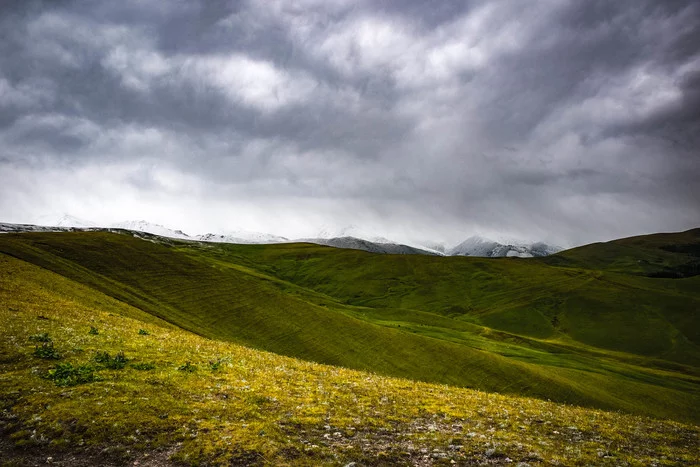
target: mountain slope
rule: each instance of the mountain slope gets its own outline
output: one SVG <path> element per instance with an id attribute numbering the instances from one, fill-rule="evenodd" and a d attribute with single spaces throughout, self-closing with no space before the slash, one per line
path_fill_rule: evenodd
<path id="1" fill-rule="evenodd" d="M 678 281 L 637 277 L 591 270 L 552 267 L 539 260 L 463 258 L 459 257 L 383 256 L 310 248 L 302 257 L 294 245 L 252 249 L 231 249 L 236 255 L 236 260 L 294 283 L 331 296 L 337 300 L 351 305 L 375 308 L 398 308 L 428 312 L 535 338 L 574 340 L 587 345 L 697 364 L 700 360 L 697 310 L 700 304 L 696 278 Z"/>
<path id="2" fill-rule="evenodd" d="M 1 250 L 55 271 L 184 328 L 212 338 L 228 340 L 321 362 L 434 381 L 463 385 L 477 384 L 484 389 L 499 391 L 526 392 L 543 397 L 555 397 L 551 385 L 564 384 L 559 390 L 572 400 L 588 398 L 564 382 L 556 383 L 537 368 L 465 347 L 367 323 L 338 311 L 341 306 L 322 296 L 298 297 L 303 291 L 286 292 L 288 285 L 250 274 L 224 263 L 210 263 L 163 246 L 122 235 L 94 233 L 33 238 L 29 235 L 19 236 L 14 244 L 3 243 Z M 323 305 L 309 302 L 323 300 Z"/>
<path id="3" fill-rule="evenodd" d="M 504 464 L 555 465 L 698 464 L 698 426 L 574 407 L 542 401 L 409 381 L 311 363 L 202 338 L 172 326 L 82 284 L 15 258 L 0 254 L 0 456 L 7 465 L 68 465 L 82 467 L 98 465 L 331 465 L 441 465 Z M 37 339 L 48 340 L 61 355 L 58 360 L 34 357 Z M 76 368 L 93 380 L 69 383 L 55 377 Z M 122 356 L 125 366 L 109 368 L 102 362 L 105 355 Z"/>
<path id="4" fill-rule="evenodd" d="M 694 420 L 699 418 L 697 344 L 679 331 L 679 323 L 692 326 L 696 317 L 689 311 L 696 302 L 692 292 L 675 291 L 673 296 L 651 287 L 643 298 L 654 305 L 671 299 L 676 315 L 661 307 L 663 320 L 642 320 L 637 327 L 645 332 L 645 340 L 634 340 L 629 332 L 620 343 L 609 342 L 628 323 L 623 309 L 620 322 L 600 320 L 609 328 L 591 333 L 585 300 L 599 300 L 602 305 L 630 285 L 619 279 L 605 282 L 605 288 L 585 288 L 596 281 L 599 273 L 558 268 L 530 261 L 373 254 L 311 245 L 232 245 L 144 241 L 132 236 L 101 232 L 0 235 L 0 251 L 56 272 L 164 320 L 207 337 L 235 342 L 309 360 L 422 380 L 539 397 L 578 404 Z M 578 299 L 560 309 L 555 296 L 576 291 Z M 633 304 L 638 291 L 625 297 Z M 554 300 L 534 303 L 543 296 Z M 559 312 L 548 318 L 548 311 Z M 647 281 L 669 280 L 640 278 Z"/>
<path id="5" fill-rule="evenodd" d="M 700 228 L 678 233 L 663 233 L 631 237 L 603 243 L 597 243 L 567 250 L 543 260 L 548 264 L 572 267 L 580 267 L 653 277 L 680 278 L 700 275 Z"/>

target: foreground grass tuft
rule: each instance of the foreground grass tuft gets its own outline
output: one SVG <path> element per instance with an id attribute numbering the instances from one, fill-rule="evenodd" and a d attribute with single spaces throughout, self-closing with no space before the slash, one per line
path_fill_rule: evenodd
<path id="1" fill-rule="evenodd" d="M 119 351 L 116 355 L 112 357 L 108 352 L 102 351 L 98 351 L 94 357 L 94 361 L 102 365 L 106 368 L 114 370 L 119 370 L 125 367 L 129 360 L 124 355 L 123 351 Z"/>
<path id="2" fill-rule="evenodd" d="M 57 386 L 74 386 L 79 384 L 90 383 L 102 379 L 97 375 L 95 373 L 95 369 L 89 365 L 80 365 L 74 366 L 73 364 L 66 362 L 68 363 L 60 363 L 54 368 L 49 370 L 45 377 L 50 380 L 54 381 Z"/>
<path id="3" fill-rule="evenodd" d="M 46 343 L 51 342 L 51 338 L 49 337 L 48 333 L 44 332 L 45 333 L 40 333 L 29 336 L 29 340 L 32 341 Z"/>
<path id="4" fill-rule="evenodd" d="M 55 350 L 53 342 L 43 342 L 41 346 L 35 346 L 33 354 L 36 357 L 44 359 L 53 359 L 57 360 L 62 358 L 60 354 Z"/>
<path id="5" fill-rule="evenodd" d="M 178 371 L 180 371 L 188 373 L 193 373 L 197 371 L 197 366 L 188 361 L 185 364 L 178 367 Z"/>

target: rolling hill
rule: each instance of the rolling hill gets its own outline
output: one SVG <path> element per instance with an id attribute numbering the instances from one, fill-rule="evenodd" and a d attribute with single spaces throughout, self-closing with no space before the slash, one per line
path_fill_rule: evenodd
<path id="1" fill-rule="evenodd" d="M 599 269 L 569 259 L 569 251 L 544 259 L 437 257 L 418 255 L 379 255 L 306 244 L 262 245 L 236 245 L 184 242 L 141 234 L 137 237 L 125 231 L 4 234 L 0 238 L 0 253 L 56 273 L 163 321 L 208 338 L 230 342 L 316 362 L 411 379 L 661 417 L 696 422 L 699 417 L 698 277 L 680 279 L 654 278 Z M 687 244 L 685 232 L 679 244 Z"/>
<path id="2" fill-rule="evenodd" d="M 543 260 L 546 263 L 554 265 L 595 269 L 628 274 L 662 278 L 682 278 L 700 275 L 700 228 L 678 233 L 662 233 L 625 238 L 609 242 L 592 244 L 568 250 L 557 255 Z"/>
<path id="3" fill-rule="evenodd" d="M 577 407 L 539 400 L 425 383 L 317 364 L 195 335 L 98 290 L 28 262 L 0 254 L 0 457 L 4 465 L 120 466 L 125 465 L 179 466 L 188 465 L 475 465 L 690 465 L 698 463 L 697 443 L 700 432 L 697 425 Z"/>

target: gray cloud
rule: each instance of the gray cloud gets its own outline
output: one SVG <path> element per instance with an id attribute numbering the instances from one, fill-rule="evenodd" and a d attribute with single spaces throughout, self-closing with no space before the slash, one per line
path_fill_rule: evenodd
<path id="1" fill-rule="evenodd" d="M 427 237 L 454 242 L 473 233 L 493 233 L 572 244 L 646 232 L 694 227 L 700 220 L 700 62 L 700 4 L 692 1 L 620 1 L 456 2 L 332 1 L 220 1 L 203 2 L 128 1 L 124 2 L 39 1 L 5 2 L 0 10 L 0 211 L 3 220 L 30 221 L 49 212 L 63 211 L 104 222 L 140 217 L 194 231 L 234 228 L 262 229 L 289 236 L 312 234 L 323 225 L 359 223 L 387 237 Z"/>

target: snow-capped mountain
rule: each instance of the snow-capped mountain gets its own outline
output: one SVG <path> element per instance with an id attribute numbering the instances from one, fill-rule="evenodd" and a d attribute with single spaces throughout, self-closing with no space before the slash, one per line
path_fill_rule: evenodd
<path id="1" fill-rule="evenodd" d="M 196 236 L 195 239 L 201 241 L 227 243 L 250 244 L 262 244 L 281 243 L 290 242 L 287 238 L 270 234 L 264 233 L 241 230 L 237 230 L 223 234 L 208 233 L 203 235 Z"/>
<path id="2" fill-rule="evenodd" d="M 0 232 L 89 230 L 104 229 L 121 229 L 148 233 L 164 237 L 186 240 L 223 243 L 248 244 L 267 244 L 295 242 L 306 242 L 341 248 L 357 249 L 375 253 L 441 255 L 446 256 L 503 257 L 540 257 L 556 253 L 563 249 L 542 242 L 528 243 L 511 240 L 502 240 L 498 241 L 477 236 L 473 236 L 450 249 L 443 243 L 432 240 L 403 242 L 394 241 L 363 228 L 353 225 L 337 228 L 326 227 L 320 230 L 316 237 L 291 240 L 281 236 L 265 233 L 242 230 L 228 231 L 224 233 L 213 233 L 191 236 L 180 230 L 176 230 L 143 220 L 121 222 L 105 226 L 67 214 L 56 217 L 43 216 L 36 225 L 24 224 L 0 224 Z"/>
<path id="3" fill-rule="evenodd" d="M 91 221 L 76 217 L 66 213 L 64 213 L 57 218 L 53 216 L 43 216 L 38 218 L 36 222 L 39 226 L 62 227 L 89 228 L 98 226 L 97 224 Z"/>
<path id="4" fill-rule="evenodd" d="M 375 243 L 385 243 L 390 244 L 395 242 L 385 237 L 379 236 L 368 230 L 352 224 L 341 228 L 325 227 L 321 229 L 315 238 L 319 239 L 352 238 L 361 239 Z"/>
<path id="5" fill-rule="evenodd" d="M 81 230 L 98 230 L 95 228 L 70 227 L 54 226 L 48 226 L 29 224 L 0 223 L 0 233 L 11 233 L 34 232 L 65 232 Z"/>
<path id="6" fill-rule="evenodd" d="M 180 230 L 174 230 L 161 225 L 142 220 L 137 221 L 126 221 L 113 224 L 109 226 L 111 228 L 131 230 L 149 233 L 165 237 L 180 239 L 192 240 L 195 239 Z"/>
<path id="7" fill-rule="evenodd" d="M 445 244 L 441 242 L 429 241 L 410 241 L 406 243 L 407 245 L 424 250 L 426 250 L 437 255 L 446 256 L 448 248 Z"/>
<path id="8" fill-rule="evenodd" d="M 345 237 L 338 237 L 325 239 L 323 238 L 301 239 L 296 241 L 312 243 L 339 248 L 362 250 L 374 253 L 393 254 L 412 254 L 433 255 L 437 254 L 430 251 L 417 248 L 402 244 L 389 242 L 374 242 L 364 239 L 349 236 Z"/>
<path id="9" fill-rule="evenodd" d="M 341 228 L 327 227 L 322 228 L 318 233 L 316 237 L 297 239 L 293 241 L 313 243 L 332 247 L 362 250 L 375 253 L 396 254 L 421 254 L 432 255 L 440 253 L 394 241 L 353 224 Z"/>
<path id="10" fill-rule="evenodd" d="M 463 242 L 448 250 L 447 254 L 451 256 L 501 257 L 535 257 L 546 256 L 557 252 L 562 249 L 540 242 L 528 244 L 516 243 L 502 243 L 476 236 L 472 236 Z"/>

